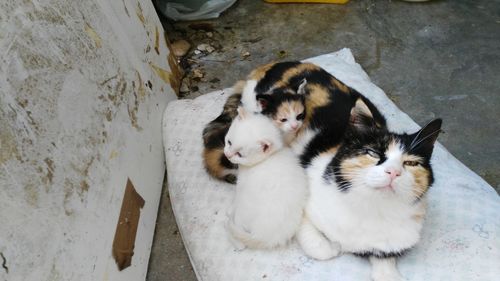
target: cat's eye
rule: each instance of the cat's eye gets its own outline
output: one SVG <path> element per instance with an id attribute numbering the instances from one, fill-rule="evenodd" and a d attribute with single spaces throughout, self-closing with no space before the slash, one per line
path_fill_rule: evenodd
<path id="1" fill-rule="evenodd" d="M 242 157 L 241 153 L 240 152 L 236 152 L 236 154 L 238 157 Z"/>
<path id="2" fill-rule="evenodd" d="M 280 122 L 286 122 L 288 120 L 285 118 L 281 119 L 280 118 Z"/>
<path id="3" fill-rule="evenodd" d="M 366 148 L 364 152 L 370 156 L 374 158 L 380 158 L 380 156 L 376 151 L 372 149 Z"/>
<path id="4" fill-rule="evenodd" d="M 302 114 L 297 115 L 296 119 L 299 120 L 303 120 L 305 116 L 304 113 L 300 113 Z"/>
<path id="5" fill-rule="evenodd" d="M 232 144 L 230 140 L 228 140 L 228 143 L 231 147 Z"/>
<path id="6" fill-rule="evenodd" d="M 404 161 L 403 164 L 405 166 L 416 166 L 420 164 L 419 162 L 415 161 Z"/>

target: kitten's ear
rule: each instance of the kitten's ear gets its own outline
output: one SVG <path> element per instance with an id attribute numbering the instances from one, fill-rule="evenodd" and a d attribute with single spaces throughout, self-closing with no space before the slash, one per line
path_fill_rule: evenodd
<path id="1" fill-rule="evenodd" d="M 264 140 L 260 141 L 261 148 L 263 153 L 265 153 L 269 152 L 272 145 L 273 144 L 269 141 L 267 140 Z"/>
<path id="2" fill-rule="evenodd" d="M 260 105 L 262 110 L 266 110 L 273 102 L 273 99 L 271 95 L 269 94 L 258 94 L 256 97 L 258 102 Z"/>
<path id="3" fill-rule="evenodd" d="M 306 92 L 305 88 L 307 84 L 307 80 L 304 78 L 299 85 L 296 92 L 298 93 L 296 94 L 302 95 L 306 94 Z"/>
<path id="4" fill-rule="evenodd" d="M 248 116 L 248 112 L 241 106 L 239 106 L 237 110 L 238 114 L 238 118 L 241 120 L 243 120 Z"/>
<path id="5" fill-rule="evenodd" d="M 433 120 L 426 125 L 421 129 L 415 133 L 411 135 L 412 139 L 409 150 L 415 152 L 420 152 L 430 156 L 432 153 L 433 148 L 438 136 L 441 131 L 442 119 L 438 118 Z"/>

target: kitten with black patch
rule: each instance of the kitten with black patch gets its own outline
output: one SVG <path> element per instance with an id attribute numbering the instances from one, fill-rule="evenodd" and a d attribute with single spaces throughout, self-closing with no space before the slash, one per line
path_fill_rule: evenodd
<path id="1" fill-rule="evenodd" d="M 362 99 L 358 99 L 351 111 L 348 128 L 340 144 L 333 143 L 329 150 L 314 157 L 306 171 L 309 178 L 310 196 L 306 209 L 306 214 L 302 225 L 297 235 L 297 239 L 303 250 L 311 257 L 322 260 L 332 258 L 343 252 L 368 257 L 372 265 L 372 280 L 377 281 L 391 281 L 402 280 L 396 266 L 396 258 L 412 248 L 419 240 L 425 214 L 425 194 L 434 181 L 430 161 L 434 145 L 441 128 L 441 119 L 436 119 L 413 134 L 397 134 L 377 125 L 372 111 Z"/>

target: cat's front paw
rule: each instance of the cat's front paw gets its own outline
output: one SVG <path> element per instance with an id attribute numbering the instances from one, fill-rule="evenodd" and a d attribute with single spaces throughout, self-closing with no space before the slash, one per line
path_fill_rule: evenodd
<path id="1" fill-rule="evenodd" d="M 372 272 L 371 276 L 373 281 L 402 281 L 406 280 L 401 275 L 397 269 L 396 264 L 396 258 L 378 258 L 371 256 L 369 259 L 372 265 Z"/>
<path id="2" fill-rule="evenodd" d="M 315 259 L 320 260 L 326 260 L 330 259 L 339 255 L 341 251 L 341 245 L 336 242 L 331 242 L 322 234 L 306 219 L 305 219 L 302 224 L 297 233 L 296 238 L 299 244 L 305 253 L 309 256 Z"/>
<path id="3" fill-rule="evenodd" d="M 319 239 L 313 243 L 309 243 L 307 247 L 303 247 L 303 249 L 306 253 L 306 254 L 315 259 L 320 260 L 327 260 L 335 257 L 339 255 L 341 248 L 339 243 L 335 242 L 331 243 L 326 239 L 322 238 L 324 239 Z"/>

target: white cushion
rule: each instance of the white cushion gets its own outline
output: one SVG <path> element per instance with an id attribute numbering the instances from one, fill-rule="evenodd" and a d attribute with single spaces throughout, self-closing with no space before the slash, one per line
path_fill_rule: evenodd
<path id="1" fill-rule="evenodd" d="M 209 178 L 203 167 L 201 153 L 203 148 L 201 135 L 204 125 L 216 117 L 221 111 L 229 90 L 213 92 L 192 100 L 179 100 L 170 103 L 165 111 L 163 123 L 165 152 L 167 161 L 168 185 L 174 213 L 183 239 L 198 279 L 207 281 L 260 280 L 350 280 L 354 281 L 369 280 L 370 268 L 367 260 L 347 254 L 328 261 L 317 261 L 307 258 L 294 241 L 288 248 L 271 251 L 252 250 L 234 251 L 229 241 L 223 224 L 226 219 L 226 211 L 232 199 L 235 186 Z M 494 189 L 450 154 L 441 144 L 436 145 L 432 161 L 435 174 L 435 182 L 428 193 L 428 211 L 421 242 L 412 250 L 399 260 L 398 266 L 402 274 L 409 280 L 482 280 L 487 281 L 500 279 L 500 200 Z M 307 60 L 320 66 L 348 85 L 368 97 L 385 115 L 392 130 L 412 132 L 418 129 L 418 125 L 392 103 L 382 90 L 372 83 L 367 75 L 355 61 L 349 48 L 338 52 L 324 55 Z"/>

